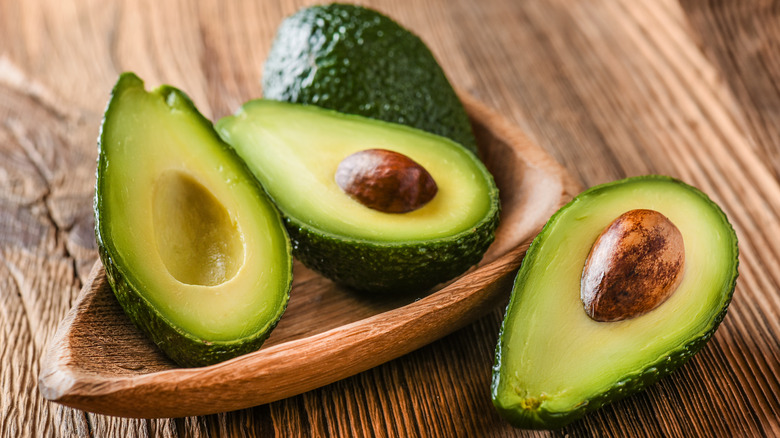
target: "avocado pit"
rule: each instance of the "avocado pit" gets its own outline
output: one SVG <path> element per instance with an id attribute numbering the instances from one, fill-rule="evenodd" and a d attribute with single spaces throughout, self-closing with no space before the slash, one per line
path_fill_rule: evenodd
<path id="1" fill-rule="evenodd" d="M 404 154 L 384 149 L 366 149 L 350 155 L 340 162 L 335 175 L 335 182 L 345 193 L 365 206 L 386 213 L 405 213 L 419 209 L 432 200 L 439 190 L 433 178 L 425 168 Z"/>
<path id="2" fill-rule="evenodd" d="M 598 236 L 586 260 L 581 279 L 581 300 L 588 315 L 594 320 L 603 322 L 630 319 L 651 311 L 663 303 L 677 288 L 682 280 L 685 254 L 682 235 L 678 228 L 664 215 L 654 210 L 638 209 L 626 212 L 617 218 Z"/>

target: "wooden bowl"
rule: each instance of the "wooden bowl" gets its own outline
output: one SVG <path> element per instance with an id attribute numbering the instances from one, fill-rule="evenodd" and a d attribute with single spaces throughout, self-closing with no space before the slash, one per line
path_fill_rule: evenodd
<path id="1" fill-rule="evenodd" d="M 495 240 L 479 266 L 421 298 L 368 297 L 340 287 L 295 262 L 290 304 L 276 329 L 260 350 L 225 362 L 201 368 L 178 368 L 128 320 L 109 287 L 99 260 L 71 310 L 59 326 L 44 359 L 38 388 L 47 399 L 83 410 L 118 416 L 149 418 L 202 415 L 256 406 L 302 393 L 358 373 L 415 350 L 479 318 L 508 296 L 515 273 L 529 244 L 550 216 L 580 189 L 561 166 L 511 124 L 463 92 L 460 96 L 471 118 L 483 161 L 494 175 L 501 194 L 502 208 L 501 221 Z"/>

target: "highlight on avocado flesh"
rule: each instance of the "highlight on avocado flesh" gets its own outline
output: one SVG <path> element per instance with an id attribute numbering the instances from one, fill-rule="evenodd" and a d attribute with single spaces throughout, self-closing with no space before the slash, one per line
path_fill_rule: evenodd
<path id="1" fill-rule="evenodd" d="M 526 254 L 516 278 L 497 343 L 491 390 L 493 403 L 500 414 L 516 427 L 535 429 L 560 428 L 605 405 L 642 390 L 672 372 L 700 350 L 711 337 L 724 317 L 733 294 L 738 273 L 738 250 L 736 234 L 722 210 L 702 192 L 676 179 L 653 175 L 630 178 L 594 187 L 580 194 L 551 217 Z M 631 219 L 616 222 L 646 224 L 664 217 L 678 230 L 684 241 L 684 248 L 671 243 L 672 253 L 684 252 L 684 272 L 675 291 L 653 310 L 635 317 L 611 322 L 596 321 L 585 313 L 581 296 L 583 269 L 596 239 L 603 233 L 616 237 L 623 234 L 606 230 L 627 211 Z M 672 226 L 666 223 L 661 234 L 667 236 L 674 234 Z M 598 246 L 609 247 L 603 239 Z"/>
<path id="2" fill-rule="evenodd" d="M 369 149 L 353 153 L 340 162 L 336 171 L 335 179 L 340 188 L 351 197 L 367 207 L 386 213 L 405 213 L 419 209 L 433 199 L 439 189 L 433 178 L 426 169 L 404 154 L 384 149 Z"/>
<path id="3" fill-rule="evenodd" d="M 587 314 L 596 321 L 616 321 L 633 318 L 655 309 L 670 297 L 682 280 L 685 255 L 683 238 L 678 228 L 666 217 L 657 211 L 645 209 L 635 209 L 622 214 L 606 227 L 595 241 L 586 260 L 582 275 L 580 296 Z"/>
<path id="4" fill-rule="evenodd" d="M 101 127 L 94 208 L 97 243 L 109 284 L 129 319 L 175 362 L 183 366 L 205 366 L 258 349 L 276 325 L 287 305 L 292 279 L 291 247 L 280 216 L 244 164 L 218 136 L 211 123 L 200 114 L 186 95 L 176 88 L 165 85 L 147 93 L 141 79 L 130 72 L 121 75 L 114 88 Z"/>

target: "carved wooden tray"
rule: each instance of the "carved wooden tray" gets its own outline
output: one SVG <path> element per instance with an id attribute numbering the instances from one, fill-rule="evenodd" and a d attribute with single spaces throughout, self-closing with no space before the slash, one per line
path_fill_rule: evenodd
<path id="1" fill-rule="evenodd" d="M 563 168 L 518 129 L 465 93 L 460 96 L 471 118 L 483 160 L 494 176 L 501 193 L 502 213 L 496 239 L 479 266 L 418 300 L 413 297 L 379 299 L 361 295 L 340 287 L 295 262 L 290 304 L 276 329 L 260 350 L 219 364 L 201 368 L 179 368 L 129 322 L 108 285 L 102 265 L 98 261 L 75 304 L 57 330 L 42 365 L 38 388 L 47 399 L 88 411 L 127 417 L 174 417 L 209 414 L 255 406 L 299 394 L 358 373 L 415 350 L 477 319 L 508 296 L 514 276 L 528 245 L 550 216 L 580 189 Z"/>

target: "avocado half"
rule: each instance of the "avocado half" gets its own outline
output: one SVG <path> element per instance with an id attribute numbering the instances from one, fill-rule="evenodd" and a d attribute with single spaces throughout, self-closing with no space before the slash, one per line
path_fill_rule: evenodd
<path id="1" fill-rule="evenodd" d="M 222 119 L 216 123 L 217 131 L 247 164 L 284 216 L 296 257 L 309 267 L 338 282 L 359 290 L 400 293 L 423 291 L 460 274 L 479 261 L 493 239 L 499 216 L 498 191 L 491 175 L 475 155 L 448 139 L 404 126 L 309 106 L 266 100 L 255 100 L 247 103 L 234 115 Z M 374 148 L 400 152 L 423 166 L 438 184 L 438 194 L 423 207 L 407 213 L 387 213 L 366 207 L 346 194 L 337 184 L 334 177 L 340 162 L 353 153 Z"/>
<path id="2" fill-rule="evenodd" d="M 526 255 L 516 279 L 497 346 L 492 385 L 492 400 L 500 414 L 517 427 L 538 429 L 561 427 L 604 405 L 641 390 L 676 369 L 703 347 L 724 317 L 736 284 L 738 253 L 736 234 L 721 209 L 700 191 L 675 179 L 659 176 L 643 176 L 618 181 L 591 188 L 579 195 L 555 214 L 536 238 Z M 685 264 L 682 282 L 670 298 L 652 311 L 636 318 L 613 322 L 596 322 L 587 315 L 580 299 L 580 281 L 586 259 L 598 235 L 618 216 L 633 209 L 652 209 L 664 215 L 682 232 L 685 248 Z"/>
<path id="3" fill-rule="evenodd" d="M 351 4 L 330 4 L 307 7 L 284 20 L 279 28 L 264 67 L 262 84 L 265 98 L 289 102 L 311 104 L 338 111 L 406 125 L 449 138 L 476 153 L 477 146 L 466 111 L 432 53 L 421 39 L 389 18 L 374 10 Z"/>
<path id="4" fill-rule="evenodd" d="M 292 277 L 291 247 L 279 214 L 239 158 L 217 136 L 210 122 L 200 114 L 186 95 L 173 87 L 165 86 L 146 93 L 142 80 L 130 72 L 121 75 L 113 90 L 101 128 L 95 200 L 96 235 L 101 259 L 106 269 L 108 280 L 118 300 L 131 320 L 177 363 L 184 366 L 203 366 L 224 360 L 258 349 L 276 325 L 287 305 Z"/>

